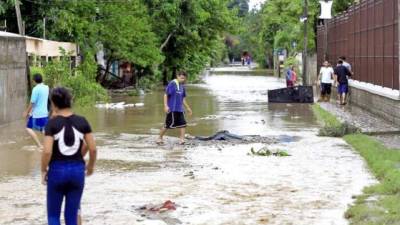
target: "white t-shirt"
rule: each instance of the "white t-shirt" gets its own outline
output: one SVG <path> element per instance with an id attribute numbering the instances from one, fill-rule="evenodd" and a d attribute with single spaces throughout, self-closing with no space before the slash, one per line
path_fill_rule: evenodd
<path id="1" fill-rule="evenodd" d="M 334 71 L 332 67 L 321 67 L 320 73 L 321 77 L 321 83 L 326 83 L 330 84 L 334 81 L 333 80 Z"/>
<path id="2" fill-rule="evenodd" d="M 332 9 L 331 11 L 333 2 L 332 0 L 329 1 L 319 1 L 319 2 L 321 6 L 321 14 L 319 18 L 322 19 L 332 19 Z"/>

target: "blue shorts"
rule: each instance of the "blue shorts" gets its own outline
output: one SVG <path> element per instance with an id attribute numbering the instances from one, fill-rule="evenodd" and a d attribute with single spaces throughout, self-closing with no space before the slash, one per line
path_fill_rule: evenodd
<path id="1" fill-rule="evenodd" d="M 28 128 L 42 132 L 44 131 L 44 129 L 48 122 L 48 117 L 40 118 L 33 118 L 32 116 L 28 118 L 27 127 Z"/>
<path id="2" fill-rule="evenodd" d="M 341 94 L 347 94 L 348 92 L 348 84 L 346 83 L 342 83 L 344 84 L 339 84 L 338 89 L 338 93 Z"/>

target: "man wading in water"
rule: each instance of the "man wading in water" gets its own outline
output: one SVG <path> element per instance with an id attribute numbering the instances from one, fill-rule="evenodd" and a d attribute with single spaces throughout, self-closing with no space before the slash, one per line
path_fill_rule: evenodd
<path id="1" fill-rule="evenodd" d="M 163 137 L 168 129 L 172 129 L 179 128 L 180 130 L 180 144 L 184 145 L 185 141 L 185 130 L 186 124 L 184 110 L 185 106 L 190 117 L 192 115 L 192 111 L 186 101 L 186 92 L 184 84 L 187 78 L 187 73 L 182 71 L 177 74 L 177 78 L 170 82 L 167 87 L 164 96 L 164 110 L 166 114 L 166 118 L 164 127 L 161 130 L 159 138 L 157 141 L 157 144 L 164 144 Z"/>

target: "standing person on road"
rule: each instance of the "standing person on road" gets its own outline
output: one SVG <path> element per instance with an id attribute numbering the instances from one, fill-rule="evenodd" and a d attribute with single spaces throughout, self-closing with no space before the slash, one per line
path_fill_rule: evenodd
<path id="1" fill-rule="evenodd" d="M 85 118 L 74 114 L 71 109 L 72 103 L 72 97 L 70 93 L 67 89 L 60 87 L 53 90 L 51 94 L 51 101 L 55 116 L 50 120 L 45 129 L 44 150 L 42 154 L 42 160 L 41 167 L 43 184 L 47 184 L 47 203 L 48 225 L 61 225 L 60 220 L 61 208 L 64 197 L 65 199 L 65 219 L 66 225 L 76 225 L 78 222 L 78 212 L 84 187 L 85 179 L 85 169 L 87 177 L 93 174 L 96 158 L 96 145 L 92 133 L 91 127 Z M 86 166 L 83 156 L 86 153 L 81 150 L 85 144 L 89 151 L 89 161 Z"/>
<path id="2" fill-rule="evenodd" d="M 321 67 L 320 72 L 317 79 L 317 84 L 320 85 L 321 91 L 321 95 L 319 100 L 317 101 L 321 102 L 323 101 L 328 102 L 330 101 L 331 91 L 332 82 L 334 77 L 334 71 L 332 67 L 330 65 L 328 61 L 325 61 L 323 65 L 323 67 Z"/>
<path id="3" fill-rule="evenodd" d="M 291 69 L 291 74 L 292 72 L 291 79 L 293 86 L 296 86 L 297 82 L 297 73 L 295 71 L 295 66 L 292 66 Z"/>
<path id="4" fill-rule="evenodd" d="M 352 75 L 350 71 L 343 65 L 343 61 L 341 60 L 338 61 L 338 65 L 335 69 L 334 71 L 335 77 L 334 75 L 335 82 L 335 86 L 339 87 L 338 88 L 338 97 L 340 105 L 346 105 L 347 103 L 347 95 L 349 90 L 348 85 L 348 77 L 350 77 Z"/>
<path id="5" fill-rule="evenodd" d="M 296 85 L 297 81 L 297 75 L 295 71 L 295 66 L 291 66 L 287 69 L 286 74 L 286 83 L 288 88 L 290 87 L 294 87 Z"/>
<path id="6" fill-rule="evenodd" d="M 291 66 L 287 69 L 285 79 L 286 77 L 286 82 L 287 88 L 295 86 L 294 85 L 292 79 L 293 73 L 292 66 Z"/>
<path id="7" fill-rule="evenodd" d="M 343 66 L 345 66 L 350 72 L 351 74 L 352 72 L 352 68 L 351 64 L 346 61 L 346 57 L 344 56 L 340 56 L 342 57 L 338 57 L 340 58 L 338 59 L 343 61 Z"/>
<path id="8" fill-rule="evenodd" d="M 166 118 L 164 127 L 161 130 L 159 138 L 157 141 L 157 144 L 163 144 L 163 137 L 168 129 L 172 129 L 179 128 L 180 130 L 180 144 L 184 145 L 185 141 L 185 134 L 186 122 L 185 118 L 184 107 L 185 107 L 190 117 L 192 115 L 192 111 L 190 107 L 186 101 L 186 90 L 184 84 L 187 78 L 187 73 L 182 71 L 177 74 L 177 78 L 170 82 L 167 87 L 164 96 L 164 110 L 166 114 Z"/>
<path id="9" fill-rule="evenodd" d="M 49 113 L 48 109 L 49 89 L 47 85 L 43 84 L 43 77 L 39 74 L 34 74 L 33 79 L 36 84 L 32 91 L 31 99 L 28 107 L 23 114 L 23 116 L 27 121 L 26 129 L 28 133 L 33 139 L 39 148 L 43 148 L 43 147 L 35 131 L 44 132 L 44 129 L 47 124 L 48 120 Z"/>

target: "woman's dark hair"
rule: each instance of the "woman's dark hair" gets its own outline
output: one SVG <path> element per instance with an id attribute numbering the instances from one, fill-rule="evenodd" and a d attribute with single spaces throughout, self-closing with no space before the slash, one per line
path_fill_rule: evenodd
<path id="1" fill-rule="evenodd" d="M 338 60 L 338 64 L 343 64 L 343 60 Z"/>
<path id="2" fill-rule="evenodd" d="M 177 76 L 183 76 L 187 77 L 187 73 L 184 71 L 179 71 L 177 74 Z"/>
<path id="3" fill-rule="evenodd" d="M 38 73 L 37 73 L 33 75 L 33 80 L 38 84 L 42 83 L 43 81 L 42 75 Z"/>
<path id="4" fill-rule="evenodd" d="M 51 92 L 51 100 L 56 107 L 60 109 L 71 108 L 72 104 L 72 96 L 69 90 L 63 87 L 56 87 L 58 88 L 54 88 Z"/>

